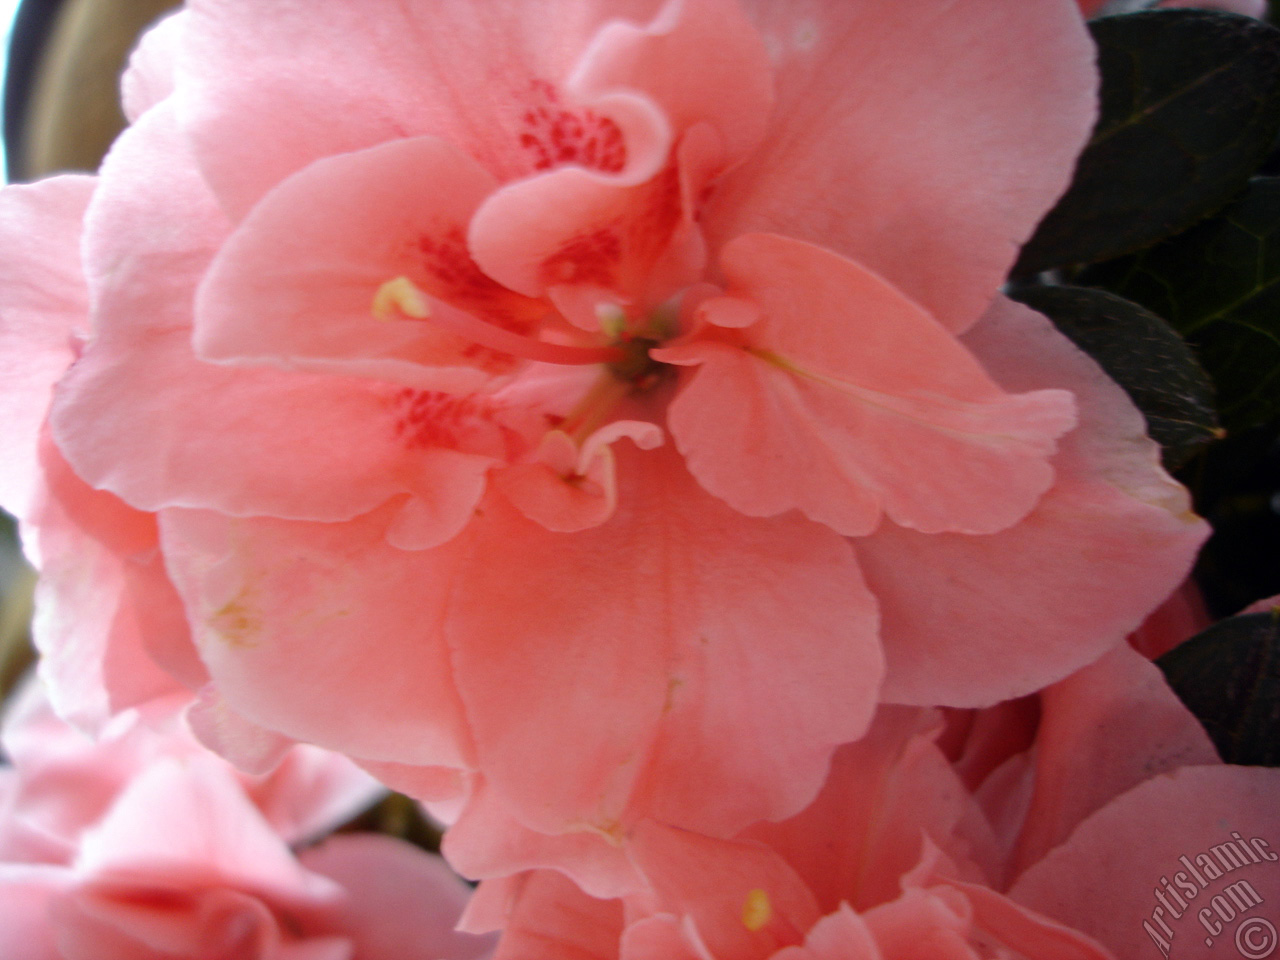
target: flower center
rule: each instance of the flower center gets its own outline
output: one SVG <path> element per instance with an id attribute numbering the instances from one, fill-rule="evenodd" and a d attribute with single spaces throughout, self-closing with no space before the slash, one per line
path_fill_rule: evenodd
<path id="1" fill-rule="evenodd" d="M 407 277 L 399 276 L 382 284 L 375 294 L 371 308 L 375 317 L 382 320 L 393 320 L 398 315 L 417 320 L 428 320 L 437 327 L 469 341 L 503 354 L 539 362 L 567 365 L 585 365 L 617 362 L 626 359 L 620 350 L 611 346 L 589 346 L 555 343 L 521 335 L 477 318 L 471 314 L 438 301 L 432 302 L 423 291 Z"/>
<path id="2" fill-rule="evenodd" d="M 650 350 L 661 345 L 662 341 L 646 337 L 623 337 L 614 343 L 613 348 L 623 354 L 620 358 L 609 363 L 608 368 L 611 375 L 621 381 L 629 383 L 635 391 L 647 390 L 656 384 L 668 367 L 650 356 Z"/>
<path id="3" fill-rule="evenodd" d="M 621 308 L 603 304 L 598 311 L 602 333 L 611 341 L 606 344 L 583 345 L 546 341 L 504 329 L 430 297 L 410 279 L 400 275 L 382 284 L 375 294 L 371 307 L 374 317 L 386 321 L 403 318 L 429 322 L 460 337 L 503 354 L 544 363 L 578 365 L 602 365 L 604 369 L 557 428 L 579 444 L 606 423 L 617 406 L 629 396 L 653 389 L 670 373 L 671 367 L 654 359 L 650 352 L 678 332 L 676 300 L 652 309 L 634 323 Z"/>
<path id="4" fill-rule="evenodd" d="M 654 359 L 650 352 L 678 332 L 678 302 L 674 300 L 648 311 L 635 322 L 618 306 L 602 305 L 597 311 L 602 331 L 612 340 L 609 348 L 617 355 L 607 363 L 604 370 L 558 427 L 579 445 L 608 421 L 615 408 L 627 397 L 653 389 L 671 373 L 672 367 Z"/>
<path id="5" fill-rule="evenodd" d="M 621 358 L 609 363 L 558 428 L 580 444 L 607 422 L 617 405 L 629 396 L 651 390 L 671 372 L 671 366 L 652 359 L 649 350 L 660 345 L 662 341 L 646 337 L 635 337 L 624 334 L 611 347 L 622 354 Z"/>

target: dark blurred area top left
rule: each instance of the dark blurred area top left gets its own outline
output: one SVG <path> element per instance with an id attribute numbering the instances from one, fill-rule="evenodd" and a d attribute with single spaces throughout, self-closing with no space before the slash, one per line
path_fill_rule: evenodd
<path id="1" fill-rule="evenodd" d="M 4 137 L 7 153 L 7 174 L 9 181 L 29 181 L 61 170 L 95 170 L 106 150 L 124 124 L 118 100 L 118 76 L 140 32 L 163 13 L 179 4 L 174 0 L 24 0 L 19 7 L 9 47 L 9 63 L 4 86 Z"/>

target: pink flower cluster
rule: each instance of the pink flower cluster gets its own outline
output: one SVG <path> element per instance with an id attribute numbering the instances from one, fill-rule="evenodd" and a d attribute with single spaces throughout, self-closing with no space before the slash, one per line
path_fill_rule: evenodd
<path id="1" fill-rule="evenodd" d="M 0 780 L 0 953 L 11 960 L 409 960 L 474 960 L 490 952 L 489 939 L 452 932 L 467 897 L 467 888 L 441 861 L 399 840 L 370 834 L 338 835 L 314 846 L 316 840 L 368 804 L 379 792 L 378 784 L 343 757 L 305 746 L 295 747 L 269 777 L 246 777 L 204 749 L 183 729 L 178 714 L 182 699 L 152 702 L 145 713 L 126 711 L 111 721 L 96 742 L 54 716 L 42 691 L 33 684 L 9 708 L 2 744 L 12 765 Z"/>
<path id="2" fill-rule="evenodd" d="M 1072 0 L 641 0 L 269 0 L 193 0 L 145 36 L 122 81 L 129 125 L 95 177 L 65 176 L 0 192 L 0 415 L 10 427 L 0 490 L 42 572 L 36 638 L 54 709 L 110 742 L 119 714 L 177 697 L 198 740 L 251 773 L 280 777 L 301 741 L 343 754 L 450 823 L 444 851 L 462 873 L 485 880 L 467 923 L 507 929 L 498 955 L 765 957 L 1099 957 L 1126 951 L 1125 901 L 1104 914 L 1053 892 L 1047 864 L 1087 862 L 1101 844 L 1155 844 L 1134 812 L 1151 802 L 1238 811 L 1245 831 L 1266 778 L 1215 766 L 1206 739 L 1123 640 L 1183 579 L 1206 532 L 1124 393 L 1042 317 L 998 293 L 1018 248 L 1065 187 L 1096 115 L 1092 44 Z M 403 899 L 419 866 L 399 854 L 343 872 L 340 837 L 295 861 L 276 836 L 271 882 L 232 867 L 209 877 L 257 944 L 342 935 L 329 899 L 350 878 Z M 1120 751 L 1088 736 L 1098 710 L 1142 715 L 1148 697 L 1186 752 L 1165 758 L 1161 731 L 1135 732 Z M 55 896 L 80 902 L 141 837 L 136 826 L 100 858 L 81 849 Z M 142 799 L 176 810 L 162 790 L 202 791 L 213 760 L 194 758 Z M 1115 763 L 1089 784 L 1069 784 L 1072 750 L 1100 750 Z M 251 956 L 328 957 L 327 947 L 272 948 Z M 1212 840 L 1193 817 L 1177 843 Z M 204 895 L 183 893 L 182 908 L 204 917 Z M 219 765 L 219 798 L 243 788 Z M 359 894 L 343 914 L 365 931 Z"/>

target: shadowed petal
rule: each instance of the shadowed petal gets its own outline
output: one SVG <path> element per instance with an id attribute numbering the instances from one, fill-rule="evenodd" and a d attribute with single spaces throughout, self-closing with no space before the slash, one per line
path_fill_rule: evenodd
<path id="1" fill-rule="evenodd" d="M 487 955 L 492 947 L 491 939 L 453 931 L 471 891 L 442 861 L 403 841 L 377 834 L 337 835 L 301 853 L 298 859 L 306 869 L 334 880 L 347 891 L 347 897 L 332 922 L 334 931 L 352 939 L 359 960 L 471 960 Z"/>
<path id="2" fill-rule="evenodd" d="M 1010 891 L 1009 897 L 1098 939 L 1122 958 L 1156 955 L 1160 950 L 1152 933 L 1172 944 L 1172 955 L 1236 959 L 1243 955 L 1234 936 L 1250 916 L 1275 916 L 1266 912 L 1247 914 L 1245 905 L 1258 898 L 1254 905 L 1280 903 L 1280 870 L 1275 861 L 1280 822 L 1275 800 L 1280 784 L 1280 771 L 1262 768 L 1217 766 L 1183 768 L 1170 775 L 1161 775 L 1128 792 L 1083 822 L 1067 841 L 1026 872 Z M 1254 948 L 1276 936 L 1264 929 L 1255 932 Z M 1182 900 L 1182 908 L 1168 889 L 1173 888 Z M 1155 896 L 1158 892 L 1172 908 L 1166 908 Z M 1215 912 L 1214 897 L 1224 905 Z"/>
<path id="3" fill-rule="evenodd" d="M 887 524 L 856 545 L 869 584 L 882 604 L 884 641 L 890 670 L 884 697 L 891 702 L 980 706 L 1032 692 L 1094 660 L 1128 634 L 1185 576 L 1208 527 L 1190 511 L 1189 496 L 1161 470 L 1157 446 L 1145 436 L 1145 422 L 1124 393 L 1089 359 L 1035 312 L 1001 298 L 965 341 L 1001 385 L 1014 391 L 1063 386 L 1076 394 L 1082 424 L 1064 439 L 1053 461 L 1057 482 L 1025 520 L 1000 533 L 980 537 L 949 534 L 927 536 Z"/>

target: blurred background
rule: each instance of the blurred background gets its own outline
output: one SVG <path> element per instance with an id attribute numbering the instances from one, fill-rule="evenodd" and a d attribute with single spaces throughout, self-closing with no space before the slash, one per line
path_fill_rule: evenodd
<path id="1" fill-rule="evenodd" d="M 117 78 L 140 32 L 163 13 L 179 5 L 175 0 L 0 0 L 0 22 L 8 27 L 3 106 L 3 132 L 7 180 L 27 181 L 61 170 L 95 170 L 104 153 L 125 122 L 118 105 Z"/>

